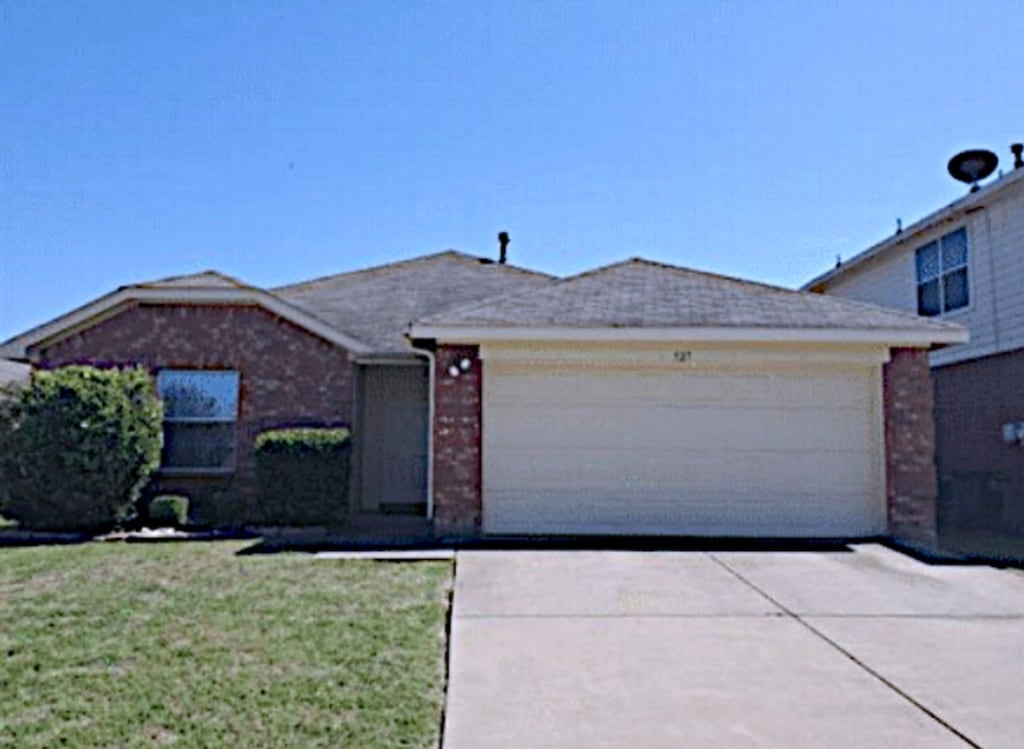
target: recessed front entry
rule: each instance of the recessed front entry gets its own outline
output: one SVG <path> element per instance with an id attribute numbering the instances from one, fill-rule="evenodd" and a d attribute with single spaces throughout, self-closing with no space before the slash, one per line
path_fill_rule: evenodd
<path id="1" fill-rule="evenodd" d="M 358 509 L 365 512 L 393 515 L 425 515 L 427 490 L 428 393 L 428 372 L 424 363 L 405 365 L 364 365 L 360 369 L 357 424 L 356 428 L 358 476 Z"/>

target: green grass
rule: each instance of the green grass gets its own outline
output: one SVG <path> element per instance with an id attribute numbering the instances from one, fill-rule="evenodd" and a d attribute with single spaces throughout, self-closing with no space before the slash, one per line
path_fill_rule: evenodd
<path id="1" fill-rule="evenodd" d="M 388 563 L 315 560 L 305 555 L 234 556 L 244 542 L 146 544 L 94 543 L 77 546 L 0 549 L 0 747 L 24 749 L 39 747 L 436 747 L 443 696 L 445 616 L 452 569 L 448 563 Z"/>

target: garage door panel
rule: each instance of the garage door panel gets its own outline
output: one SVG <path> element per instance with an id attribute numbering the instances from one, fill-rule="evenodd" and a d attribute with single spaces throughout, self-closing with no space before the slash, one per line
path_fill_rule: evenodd
<path id="1" fill-rule="evenodd" d="M 829 494 L 838 486 L 862 486 L 871 479 L 873 467 L 870 453 L 865 451 L 810 452 L 768 451 L 728 452 L 706 450 L 689 452 L 683 461 L 674 451 L 664 449 L 630 453 L 626 459 L 621 448 L 585 450 L 574 450 L 571 455 L 537 448 L 521 448 L 507 451 L 508 459 L 491 467 L 487 479 L 488 489 L 507 490 L 523 486 L 555 492 L 577 488 L 592 490 L 616 485 L 625 496 L 664 488 L 679 492 L 683 488 L 732 494 L 743 491 L 772 492 L 775 487 L 793 492 Z"/>
<path id="2" fill-rule="evenodd" d="M 688 403 L 718 405 L 763 404 L 768 397 L 778 405 L 801 407 L 810 402 L 829 403 L 838 408 L 862 406 L 862 401 L 857 392 L 863 385 L 863 377 L 839 372 L 826 375 L 756 373 L 736 374 L 717 371 L 697 373 L 665 372 L 625 372 L 585 370 L 578 372 L 551 373 L 539 372 L 502 374 L 501 367 L 488 370 L 492 378 L 487 384 L 489 402 L 497 406 L 504 404 L 514 406 L 563 403 L 566 388 L 572 389 L 572 402 L 582 405 L 607 405 L 610 387 L 619 391 L 617 403 L 662 405 L 677 400 L 680 390 L 685 388 Z"/>
<path id="3" fill-rule="evenodd" d="M 582 448 L 658 449 L 670 446 L 680 451 L 695 449 L 752 450 L 763 449 L 767 441 L 795 450 L 843 450 L 862 436 L 870 415 L 862 410 L 847 409 L 853 413 L 818 407 L 787 408 L 781 407 L 718 407 L 707 405 L 663 405 L 645 410 L 644 419 L 635 419 L 636 406 L 616 404 L 603 407 L 547 404 L 516 407 L 497 406 L 488 421 L 486 438 L 493 449 L 514 448 L 526 441 L 539 448 L 565 449 L 567 444 Z M 545 428 L 547 413 L 552 407 L 558 408 L 560 423 L 554 428 Z"/>
<path id="4" fill-rule="evenodd" d="M 483 418 L 484 531 L 490 533 L 615 533 L 813 536 L 870 535 L 883 530 L 884 508 L 880 455 L 879 368 L 861 367 L 749 372 L 723 371 L 602 371 L 592 366 L 560 369 L 485 367 Z"/>
<path id="5" fill-rule="evenodd" d="M 862 527 L 872 522 L 865 510 L 865 498 L 859 494 L 830 495 L 827 501 L 816 495 L 775 495 L 759 491 L 732 495 L 727 503 L 715 492 L 693 492 L 682 495 L 669 491 L 646 496 L 641 507 L 631 503 L 628 495 L 610 491 L 562 491 L 554 503 L 551 494 L 543 491 L 497 492 L 490 520 L 501 532 L 511 534 L 606 534 L 625 535 L 814 536 L 847 536 L 851 527 Z M 777 511 L 779 505 L 790 508 L 784 514 Z"/>

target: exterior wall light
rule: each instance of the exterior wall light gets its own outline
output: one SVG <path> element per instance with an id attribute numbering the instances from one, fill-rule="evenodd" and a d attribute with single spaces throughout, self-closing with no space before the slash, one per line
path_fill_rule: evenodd
<path id="1" fill-rule="evenodd" d="M 453 378 L 457 378 L 462 374 L 470 371 L 472 367 L 472 361 L 468 358 L 461 358 L 460 360 L 454 361 L 448 366 L 447 371 L 448 375 Z"/>
<path id="2" fill-rule="evenodd" d="M 465 358 L 459 359 L 453 359 L 452 362 L 446 370 L 450 377 L 457 377 L 465 372 L 469 372 L 473 367 L 473 360 Z"/>

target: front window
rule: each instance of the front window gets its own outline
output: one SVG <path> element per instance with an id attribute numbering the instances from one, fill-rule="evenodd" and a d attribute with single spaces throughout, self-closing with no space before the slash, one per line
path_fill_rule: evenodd
<path id="1" fill-rule="evenodd" d="M 230 371 L 164 370 L 157 375 L 157 387 L 164 404 L 164 441 L 161 468 L 170 471 L 226 471 L 233 469 L 235 457 L 236 425 L 238 409 L 239 373 Z"/>
<path id="2" fill-rule="evenodd" d="M 916 262 L 918 313 L 924 316 L 935 316 L 969 306 L 968 267 L 968 246 L 966 230 L 961 228 L 918 249 L 916 253 Z"/>

